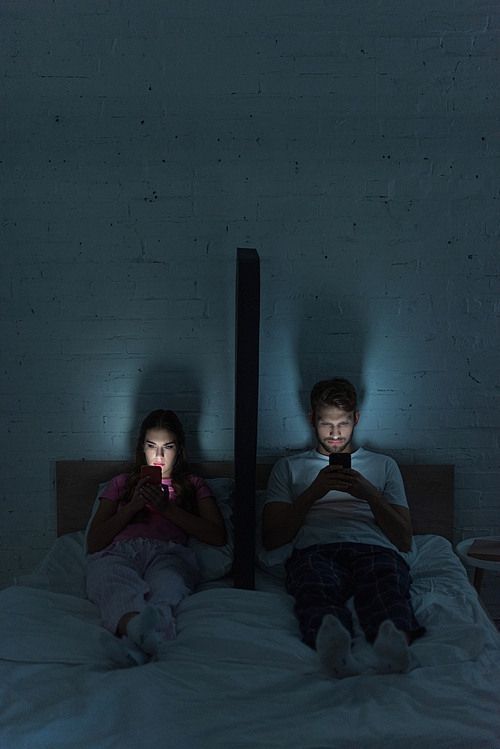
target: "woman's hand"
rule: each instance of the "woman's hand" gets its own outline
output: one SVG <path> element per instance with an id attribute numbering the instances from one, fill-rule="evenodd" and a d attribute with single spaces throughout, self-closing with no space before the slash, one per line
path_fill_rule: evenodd
<path id="1" fill-rule="evenodd" d="M 142 507 L 146 506 L 155 511 L 165 516 L 170 508 L 169 495 L 169 490 L 168 485 L 158 485 L 148 484 L 146 479 L 144 479 L 145 483 L 140 486 L 138 485 L 140 501 L 144 502 L 143 503 Z"/>
<path id="2" fill-rule="evenodd" d="M 144 491 L 145 487 L 147 486 L 148 478 L 141 478 L 137 484 L 131 499 L 124 507 L 131 517 L 141 510 L 148 504 L 147 495 Z"/>

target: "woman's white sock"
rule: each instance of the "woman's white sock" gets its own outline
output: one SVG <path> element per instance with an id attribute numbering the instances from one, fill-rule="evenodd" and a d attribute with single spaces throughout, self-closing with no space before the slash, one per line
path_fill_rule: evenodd
<path id="1" fill-rule="evenodd" d="M 146 653 L 151 655 L 157 652 L 160 642 L 156 630 L 160 617 L 159 613 L 155 607 L 151 606 L 147 606 L 143 611 L 129 621 L 127 627 L 127 636 Z"/>
<path id="2" fill-rule="evenodd" d="M 143 665 L 148 662 L 148 655 L 129 638 L 119 638 L 109 633 L 102 633 L 100 639 L 105 653 L 107 657 L 116 668 L 126 668 Z"/>

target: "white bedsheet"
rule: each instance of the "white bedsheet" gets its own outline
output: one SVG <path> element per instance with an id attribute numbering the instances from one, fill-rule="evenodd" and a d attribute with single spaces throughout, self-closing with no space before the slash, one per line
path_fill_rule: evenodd
<path id="1" fill-rule="evenodd" d="M 414 606 L 419 619 L 428 629 L 426 636 L 412 645 L 414 661 L 410 673 L 402 675 L 364 675 L 336 681 L 323 672 L 314 652 L 301 642 L 292 599 L 283 591 L 281 582 L 258 570 L 257 591 L 233 590 L 227 580 L 205 584 L 200 591 L 183 601 L 177 613 L 178 638 L 163 646 L 159 660 L 138 668 L 112 669 L 102 649 L 99 611 L 84 598 L 81 533 L 59 539 L 37 571 L 0 593 L 0 749 L 137 749 L 274 749 L 500 749 L 500 636 L 480 606 L 476 594 L 449 543 L 437 536 L 417 536 L 418 558 L 412 569 Z M 369 662 L 370 650 L 358 629 L 354 645 L 358 656 Z"/>

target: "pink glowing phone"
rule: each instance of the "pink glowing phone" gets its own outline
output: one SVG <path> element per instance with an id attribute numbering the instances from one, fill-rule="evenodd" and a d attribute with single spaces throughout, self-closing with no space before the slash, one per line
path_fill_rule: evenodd
<path id="1" fill-rule="evenodd" d="M 348 453 L 335 453 L 329 455 L 329 465 L 342 465 L 342 468 L 351 468 L 351 455 Z"/>
<path id="2" fill-rule="evenodd" d="M 149 478 L 148 484 L 160 485 L 162 481 L 162 466 L 158 465 L 143 465 L 141 468 L 141 478 Z"/>

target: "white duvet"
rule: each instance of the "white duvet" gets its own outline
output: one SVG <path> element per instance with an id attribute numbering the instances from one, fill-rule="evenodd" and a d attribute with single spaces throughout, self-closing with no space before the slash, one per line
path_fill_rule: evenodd
<path id="1" fill-rule="evenodd" d="M 185 599 L 177 611 L 178 638 L 164 645 L 158 661 L 132 669 L 113 669 L 103 653 L 99 612 L 83 595 L 82 533 L 60 538 L 36 572 L 0 593 L 0 749 L 16 749 L 304 749 L 500 749 L 500 636 L 482 609 L 461 564 L 448 542 L 437 536 L 416 536 L 418 555 L 411 572 L 414 580 L 412 595 L 417 616 L 429 632 L 412 646 L 413 662 L 410 673 L 402 675 L 363 675 L 336 681 L 323 672 L 315 653 L 301 642 L 292 599 L 283 590 L 281 582 L 258 570 L 256 591 L 234 590 L 226 580 L 205 584 L 200 591 Z M 355 645 L 358 657 L 369 662 L 370 649 L 358 630 Z"/>

